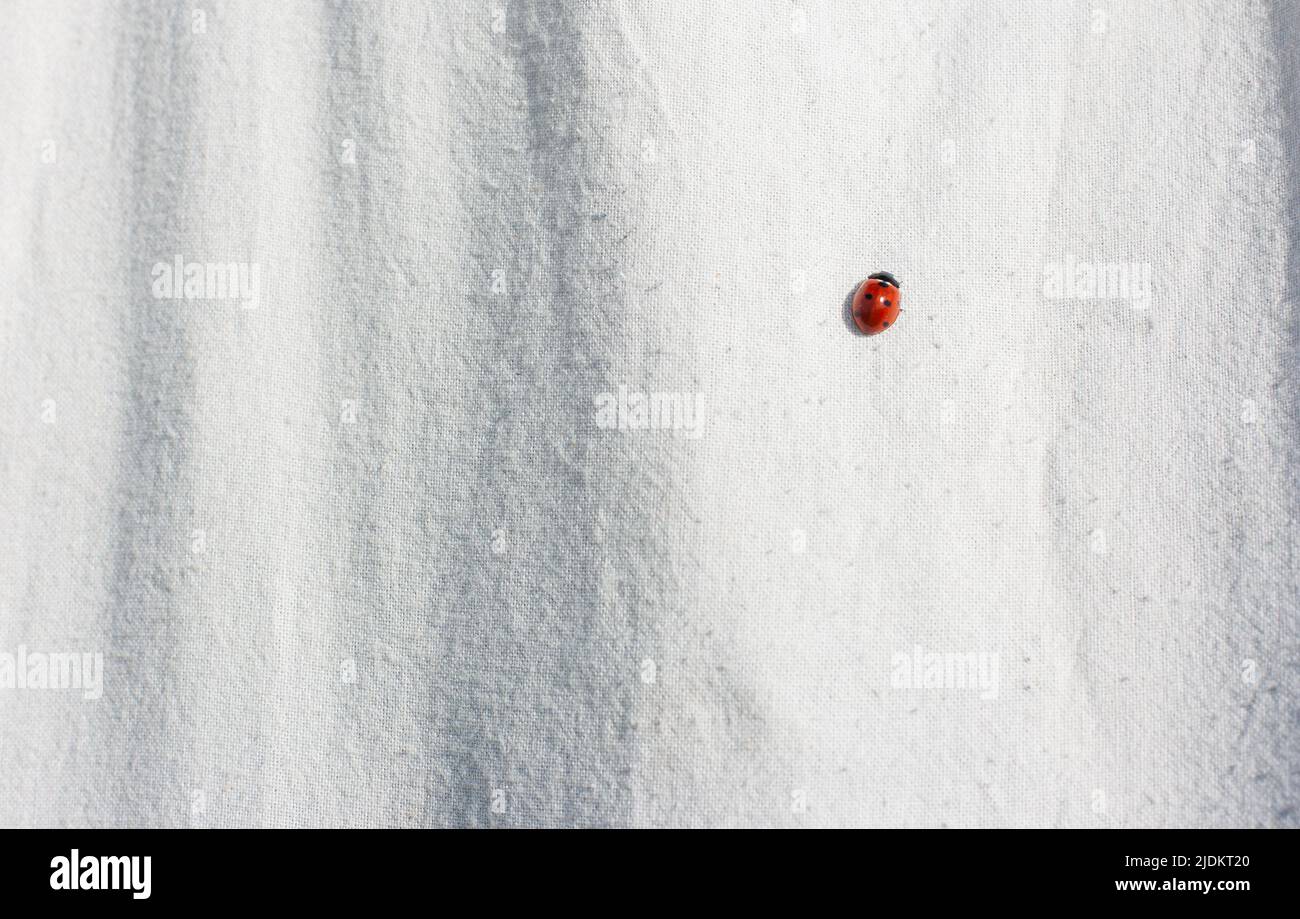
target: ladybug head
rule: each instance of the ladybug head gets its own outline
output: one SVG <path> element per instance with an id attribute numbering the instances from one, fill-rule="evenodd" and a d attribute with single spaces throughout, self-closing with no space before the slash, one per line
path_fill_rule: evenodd
<path id="1" fill-rule="evenodd" d="M 899 283 L 893 275 L 887 272 L 878 272 L 869 276 L 869 280 L 876 280 L 889 285 L 897 289 L 899 288 Z"/>

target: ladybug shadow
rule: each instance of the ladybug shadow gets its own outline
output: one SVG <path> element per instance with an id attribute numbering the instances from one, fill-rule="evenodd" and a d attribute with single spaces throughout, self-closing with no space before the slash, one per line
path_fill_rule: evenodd
<path id="1" fill-rule="evenodd" d="M 867 337 L 858 327 L 853 318 L 852 308 L 854 296 L 861 285 L 861 281 L 852 287 L 849 291 L 843 302 L 842 309 L 842 321 L 850 333 L 858 337 Z"/>

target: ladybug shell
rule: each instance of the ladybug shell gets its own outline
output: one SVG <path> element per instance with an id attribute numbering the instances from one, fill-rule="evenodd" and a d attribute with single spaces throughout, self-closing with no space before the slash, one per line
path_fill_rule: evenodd
<path id="1" fill-rule="evenodd" d="M 880 279 L 872 278 L 861 283 L 855 292 L 852 303 L 852 316 L 857 327 L 864 335 L 877 335 L 892 326 L 897 319 L 900 309 L 900 292 L 898 287 Z"/>

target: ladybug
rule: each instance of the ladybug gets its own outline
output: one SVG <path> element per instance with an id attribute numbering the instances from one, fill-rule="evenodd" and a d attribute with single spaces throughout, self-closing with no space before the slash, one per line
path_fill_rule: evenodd
<path id="1" fill-rule="evenodd" d="M 876 335 L 886 330 L 896 321 L 900 311 L 900 293 L 898 281 L 889 272 L 877 272 L 860 284 L 854 294 L 852 302 L 852 315 L 857 328 L 865 335 Z"/>

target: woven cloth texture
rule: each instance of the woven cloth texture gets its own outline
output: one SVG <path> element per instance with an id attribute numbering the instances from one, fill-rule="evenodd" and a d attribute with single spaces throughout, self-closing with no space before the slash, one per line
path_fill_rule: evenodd
<path id="1" fill-rule="evenodd" d="M 0 824 L 24 826 L 1294 826 L 1299 825 L 1297 296 L 1300 291 L 1300 4 L 1227 2 L 563 2 L 90 2 L 10 0 L 0 17 Z M 858 281 L 882 269 L 901 280 L 902 316 L 883 336 L 856 335 L 846 305 Z"/>

